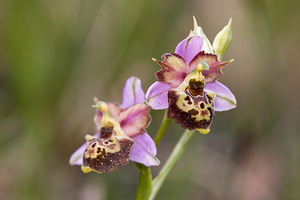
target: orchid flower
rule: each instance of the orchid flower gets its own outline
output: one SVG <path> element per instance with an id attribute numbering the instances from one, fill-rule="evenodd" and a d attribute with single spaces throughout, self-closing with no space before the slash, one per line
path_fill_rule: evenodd
<path id="1" fill-rule="evenodd" d="M 152 59 L 162 67 L 161 71 L 156 72 L 157 81 L 150 86 L 146 94 L 146 104 L 157 110 L 168 108 L 168 118 L 174 118 L 176 123 L 186 129 L 193 130 L 197 130 L 201 133 L 206 134 L 210 131 L 210 128 L 215 111 L 226 111 L 236 107 L 236 98 L 228 88 L 217 80 L 222 76 L 222 68 L 233 60 L 222 62 L 221 59 L 231 40 L 231 20 L 216 37 L 212 46 L 194 17 L 194 29 L 189 36 L 179 43 L 175 49 L 175 53 L 167 53 L 162 56 L 162 61 Z"/>
<path id="2" fill-rule="evenodd" d="M 130 77 L 126 82 L 123 91 L 123 100 L 121 105 L 99 101 L 93 107 L 97 109 L 97 110 L 94 120 L 97 132 L 94 136 L 88 135 L 85 136 L 86 142 L 72 154 L 69 161 L 71 165 L 80 165 L 83 172 L 87 173 L 93 171 L 100 173 L 104 173 L 112 171 L 123 165 L 128 164 L 129 160 L 144 164 L 146 166 L 155 166 L 159 165 L 159 160 L 155 157 L 157 152 L 155 144 L 151 137 L 147 134 L 145 129 L 149 124 L 151 120 L 149 113 L 151 107 L 144 105 L 145 98 L 145 94 L 141 87 L 141 80 L 135 77 Z"/>

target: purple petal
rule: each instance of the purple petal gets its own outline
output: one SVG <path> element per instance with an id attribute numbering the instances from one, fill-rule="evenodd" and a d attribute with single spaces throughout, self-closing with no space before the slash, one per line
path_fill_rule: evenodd
<path id="1" fill-rule="evenodd" d="M 175 53 L 178 54 L 185 59 L 188 64 L 200 51 L 201 51 L 203 43 L 203 38 L 200 36 L 196 36 L 192 37 L 188 37 L 182 41 L 177 45 L 175 49 Z"/>
<path id="2" fill-rule="evenodd" d="M 169 90 L 169 89 L 173 88 L 168 84 L 159 82 L 155 82 L 149 87 L 147 92 L 146 95 L 146 104 L 152 107 L 152 109 L 156 110 L 167 109 L 168 107 L 168 98 L 167 94 Z"/>
<path id="3" fill-rule="evenodd" d="M 130 155 L 130 160 L 140 163 L 141 163 L 148 167 L 151 166 L 158 166 L 160 162 L 159 161 L 155 156 L 156 156 L 157 152 L 156 146 L 154 142 L 150 136 L 146 133 L 133 138 L 134 142 L 134 144 L 131 150 Z"/>
<path id="4" fill-rule="evenodd" d="M 237 104 L 236 99 L 232 92 L 224 85 L 221 83 L 217 81 L 212 83 L 208 83 L 205 85 L 205 89 L 208 89 L 213 92 L 216 93 L 215 102 L 214 100 L 215 111 L 226 111 L 235 108 Z"/>
<path id="5" fill-rule="evenodd" d="M 69 160 L 69 164 L 72 165 L 82 165 L 83 163 L 83 156 L 84 152 L 87 147 L 87 142 L 85 143 L 78 148 L 71 156 Z"/>
<path id="6" fill-rule="evenodd" d="M 203 38 L 200 36 L 194 36 L 196 37 L 192 37 L 189 42 L 188 45 L 186 52 L 186 62 L 188 63 L 201 51 L 203 42 Z"/>
<path id="7" fill-rule="evenodd" d="M 179 55 L 185 59 L 186 59 L 186 52 L 187 44 L 189 40 L 191 37 L 188 37 L 186 38 L 180 42 L 179 43 L 176 47 L 175 49 L 175 53 Z"/>
<path id="8" fill-rule="evenodd" d="M 124 108 L 127 108 L 131 106 L 139 103 L 143 103 L 145 100 L 145 94 L 141 86 L 141 81 L 139 78 L 135 77 L 132 77 L 128 78 L 123 89 L 123 99 L 122 104 Z"/>
<path id="9" fill-rule="evenodd" d="M 78 148 L 71 156 L 69 160 L 69 164 L 72 165 L 82 165 L 83 163 L 83 156 L 84 152 L 87 147 L 88 143 L 86 142 Z M 99 137 L 99 134 L 98 133 L 93 136 L 98 137 Z"/>

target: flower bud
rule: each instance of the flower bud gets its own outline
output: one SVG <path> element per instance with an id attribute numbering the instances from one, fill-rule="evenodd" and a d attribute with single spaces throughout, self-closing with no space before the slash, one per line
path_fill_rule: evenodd
<path id="1" fill-rule="evenodd" d="M 213 47 L 212 46 L 209 40 L 205 34 L 204 33 L 201 27 L 199 26 L 198 25 L 195 17 L 193 17 L 194 25 L 194 30 L 191 31 L 189 35 L 190 36 L 199 36 L 203 37 L 203 43 L 202 50 L 206 51 L 204 52 L 207 53 L 214 53 Z"/>
<path id="2" fill-rule="evenodd" d="M 232 39 L 232 34 L 231 27 L 232 19 L 230 19 L 228 24 L 217 34 L 213 42 L 213 48 L 217 56 L 219 61 L 222 59 L 223 55 L 227 49 Z"/>

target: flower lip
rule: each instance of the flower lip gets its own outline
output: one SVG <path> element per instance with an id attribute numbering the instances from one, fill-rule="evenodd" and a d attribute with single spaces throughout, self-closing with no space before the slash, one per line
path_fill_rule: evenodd
<path id="1" fill-rule="evenodd" d="M 182 127 L 186 129 L 193 130 L 197 130 L 203 134 L 207 134 L 211 125 L 213 119 L 214 113 L 214 106 L 213 104 L 214 94 L 204 89 L 203 91 L 203 95 L 198 95 L 196 96 L 190 95 L 188 91 L 183 91 L 177 88 L 173 88 L 168 93 L 168 97 L 169 102 L 168 115 L 169 118 L 173 118 L 176 123 Z M 185 84 L 187 83 L 182 83 Z"/>
<path id="2" fill-rule="evenodd" d="M 98 138 L 90 136 L 87 138 L 89 139 L 87 147 L 84 152 L 83 159 L 83 164 L 81 168 L 84 173 L 88 173 L 89 172 L 94 171 L 98 173 L 106 173 L 114 170 L 118 168 L 119 166 L 128 164 L 130 151 L 134 143 L 133 140 L 128 137 L 124 136 L 117 136 L 113 135 L 109 138 Z"/>

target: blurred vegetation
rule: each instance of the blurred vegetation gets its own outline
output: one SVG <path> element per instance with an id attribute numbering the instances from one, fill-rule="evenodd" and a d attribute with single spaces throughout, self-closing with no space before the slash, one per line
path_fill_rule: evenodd
<path id="1" fill-rule="evenodd" d="M 73 151 L 84 142 L 84 134 L 93 133 L 93 117 L 94 111 L 91 107 L 93 97 L 97 96 L 100 100 L 121 102 L 121 90 L 126 79 L 133 75 L 142 78 L 144 91 L 155 79 L 153 73 L 160 68 L 151 61 L 152 57 L 159 58 L 163 53 L 173 51 L 177 43 L 187 36 L 192 26 L 192 16 L 194 15 L 211 41 L 220 29 L 228 22 L 229 18 L 233 17 L 233 41 L 223 59 L 236 59 L 225 70 L 221 81 L 230 88 L 237 98 L 238 106 L 235 110 L 216 114 L 210 135 L 197 135 L 185 155 L 168 178 L 157 199 L 197 199 L 216 200 L 220 199 L 237 200 L 299 199 L 300 173 L 300 137 L 299 112 L 300 108 L 299 81 L 300 70 L 297 58 L 300 51 L 300 1 L 290 0 L 231 0 L 227 1 L 139 0 L 63 0 L 0 0 L 0 193 L 0 199 L 134 199 L 139 174 L 132 163 L 108 174 L 98 175 L 93 173 L 85 175 L 76 167 L 69 166 L 68 160 Z M 158 156 L 163 163 L 182 132 L 181 128 L 172 124 L 159 147 Z M 153 136 L 158 127 L 162 115 L 162 111 L 152 111 L 153 122 L 147 131 Z M 158 172 L 159 168 L 153 168 L 154 175 Z"/>

